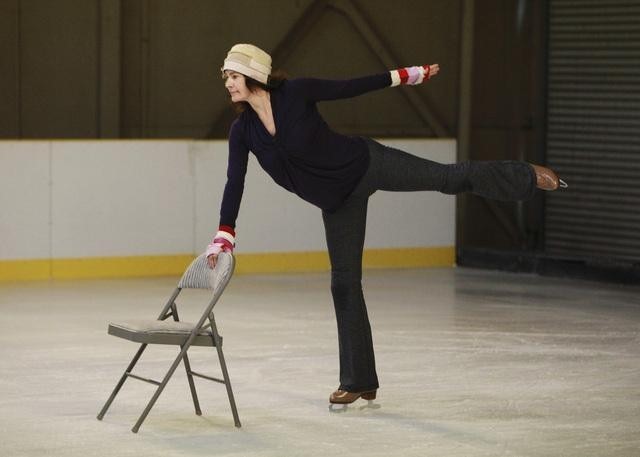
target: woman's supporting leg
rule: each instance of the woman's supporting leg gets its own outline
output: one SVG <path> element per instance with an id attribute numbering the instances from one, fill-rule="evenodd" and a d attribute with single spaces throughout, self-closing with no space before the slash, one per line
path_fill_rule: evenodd
<path id="1" fill-rule="evenodd" d="M 337 320 L 340 364 L 340 389 L 352 392 L 358 392 L 374 390 L 378 387 L 371 330 L 361 284 L 362 272 L 362 257 L 365 235 L 368 195 L 352 195 L 335 213 L 322 212 L 331 264 L 331 288 Z"/>
<path id="2" fill-rule="evenodd" d="M 463 192 L 470 192 L 486 198 L 508 201 L 527 200 L 534 196 L 536 188 L 536 173 L 529 163 L 517 161 L 475 161 L 450 164 L 442 164 L 415 156 L 400 150 L 389 147 L 368 139 L 371 162 L 370 170 L 364 178 L 369 181 L 370 193 L 376 190 L 395 191 L 437 191 L 447 194 L 455 194 Z"/>
<path id="3" fill-rule="evenodd" d="M 367 138 L 371 161 L 368 171 L 354 192 L 336 212 L 323 214 L 328 249 L 331 262 L 331 288 L 337 320 L 340 358 L 340 389 L 352 392 L 372 391 L 378 388 L 371 331 L 361 285 L 362 271 L 362 257 L 365 235 L 368 197 L 377 190 L 394 191 L 437 191 L 448 194 L 471 192 L 484 197 L 501 200 L 524 200 L 532 198 L 536 189 L 536 175 L 532 166 L 525 162 L 505 161 L 467 162 L 447 165 L 420 158 L 399 150 L 388 147 Z"/>

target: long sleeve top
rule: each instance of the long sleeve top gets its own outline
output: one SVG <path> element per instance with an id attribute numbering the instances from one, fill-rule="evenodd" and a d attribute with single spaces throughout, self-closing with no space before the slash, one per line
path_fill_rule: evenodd
<path id="1" fill-rule="evenodd" d="M 277 184 L 323 210 L 329 212 L 335 211 L 354 189 L 368 168 L 369 158 L 366 144 L 363 138 L 343 135 L 332 131 L 317 110 L 316 102 L 353 97 L 392 85 L 390 74 L 385 73 L 347 80 L 328 80 L 304 78 L 286 80 L 276 89 L 270 91 L 270 99 L 276 130 L 275 136 L 271 136 L 255 112 L 249 107 L 235 120 L 230 129 L 227 180 L 221 205 L 220 224 L 235 228 L 243 192 L 249 151 L 253 153 L 261 166 Z"/>

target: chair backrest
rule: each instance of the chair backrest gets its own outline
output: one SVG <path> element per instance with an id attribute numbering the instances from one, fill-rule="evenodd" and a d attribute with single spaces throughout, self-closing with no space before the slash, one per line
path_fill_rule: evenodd
<path id="1" fill-rule="evenodd" d="M 186 288 L 207 289 L 214 291 L 214 294 L 223 291 L 232 276 L 235 264 L 235 260 L 232 254 L 225 252 L 221 252 L 218 256 L 216 265 L 213 270 L 208 266 L 206 254 L 202 254 L 193 261 L 184 273 L 178 284 L 178 288 L 182 289 Z"/>

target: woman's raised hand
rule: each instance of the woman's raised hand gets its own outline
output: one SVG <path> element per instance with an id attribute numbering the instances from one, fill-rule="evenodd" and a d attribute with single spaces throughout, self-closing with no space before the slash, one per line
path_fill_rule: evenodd
<path id="1" fill-rule="evenodd" d="M 429 78 L 430 78 L 438 74 L 439 70 L 439 64 L 435 63 L 435 64 L 428 65 L 429 70 L 428 77 Z"/>

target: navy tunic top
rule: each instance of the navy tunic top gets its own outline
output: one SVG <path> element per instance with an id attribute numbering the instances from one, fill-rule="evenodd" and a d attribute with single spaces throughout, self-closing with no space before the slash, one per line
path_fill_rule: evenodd
<path id="1" fill-rule="evenodd" d="M 391 75 L 387 72 L 380 74 L 347 80 L 327 80 L 303 78 L 287 80 L 269 93 L 277 135 L 271 136 L 256 113 L 249 107 L 235 120 L 230 129 L 227 177 L 220 213 L 220 225 L 235 227 L 243 192 L 249 150 L 253 153 L 261 166 L 277 184 L 299 196 L 306 201 L 328 212 L 334 212 L 354 189 L 366 171 L 369 163 L 369 157 L 366 144 L 362 138 L 339 134 L 331 130 L 318 111 L 315 102 L 353 97 L 371 91 L 391 86 Z"/>

